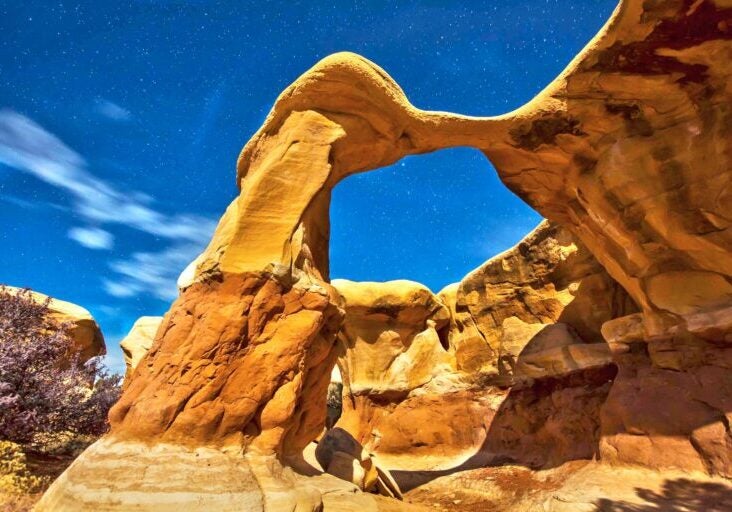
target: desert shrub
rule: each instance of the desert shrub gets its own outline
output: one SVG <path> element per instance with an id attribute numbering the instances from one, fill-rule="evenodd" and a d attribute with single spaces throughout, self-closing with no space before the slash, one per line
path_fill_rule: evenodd
<path id="1" fill-rule="evenodd" d="M 69 326 L 56 323 L 49 316 L 49 300 L 42 304 L 33 300 L 30 291 L 11 292 L 0 286 L 0 439 L 25 445 L 42 443 L 44 438 L 55 438 L 60 435 L 85 436 L 99 436 L 107 430 L 107 411 L 119 397 L 120 377 L 108 374 L 98 357 L 83 364 L 73 357 Z"/>
<path id="2" fill-rule="evenodd" d="M 13 495 L 38 493 L 41 490 L 48 484 L 47 479 L 33 475 L 29 470 L 27 466 L 26 456 L 20 445 L 7 441 L 0 441 L 0 494 Z"/>
<path id="3" fill-rule="evenodd" d="M 326 421 L 326 428 L 329 429 L 333 427 L 340 417 L 342 413 L 342 405 L 343 383 L 330 382 L 328 389 L 326 404 L 327 404 Z"/>

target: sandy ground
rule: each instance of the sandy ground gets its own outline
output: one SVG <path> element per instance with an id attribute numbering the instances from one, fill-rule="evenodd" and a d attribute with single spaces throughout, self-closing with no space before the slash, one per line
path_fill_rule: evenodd
<path id="1" fill-rule="evenodd" d="M 691 512 L 732 512 L 732 482 L 723 479 L 711 478 L 703 474 L 693 474 L 670 471 L 659 472 L 643 468 L 629 467 L 618 467 L 587 461 L 574 461 L 550 470 L 534 471 L 521 467 L 511 466 L 470 470 L 436 478 L 408 492 L 405 501 L 443 511 L 460 512 L 504 511 L 509 512 Z"/>

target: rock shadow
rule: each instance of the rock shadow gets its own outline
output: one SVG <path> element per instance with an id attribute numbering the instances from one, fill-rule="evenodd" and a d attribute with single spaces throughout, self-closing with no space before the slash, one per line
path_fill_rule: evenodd
<path id="1" fill-rule="evenodd" d="M 636 488 L 636 495 L 646 503 L 634 503 L 603 498 L 595 503 L 595 512 L 695 512 L 699 511 L 712 512 L 727 512 L 732 510 L 732 487 L 720 483 L 706 482 L 699 482 L 683 478 L 664 481 L 661 491 L 657 492 L 648 489 Z"/>
<path id="2" fill-rule="evenodd" d="M 605 401 L 617 372 L 616 366 L 612 364 L 601 367 L 582 370 L 561 376 L 526 381 L 513 386 L 499 408 L 490 420 L 490 425 L 484 441 L 476 453 L 457 466 L 442 470 L 420 471 L 392 470 L 392 474 L 402 490 L 406 492 L 440 477 L 467 470 L 494 466 L 517 465 L 533 469 L 547 469 L 559 466 L 571 460 L 592 459 L 598 455 L 600 438 L 600 409 Z"/>

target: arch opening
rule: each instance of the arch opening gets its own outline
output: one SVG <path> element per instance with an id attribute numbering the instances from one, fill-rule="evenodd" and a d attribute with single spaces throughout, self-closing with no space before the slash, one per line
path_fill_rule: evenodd
<path id="1" fill-rule="evenodd" d="M 404 157 L 392 165 L 345 178 L 333 189 L 330 208 L 330 275 L 332 279 L 346 279 L 354 281 L 383 281 L 405 279 L 422 283 L 435 292 L 460 279 L 491 257 L 512 247 L 539 223 L 542 217 L 506 187 L 500 180 L 492 165 L 478 149 L 465 147 L 456 147 L 425 154 Z"/>

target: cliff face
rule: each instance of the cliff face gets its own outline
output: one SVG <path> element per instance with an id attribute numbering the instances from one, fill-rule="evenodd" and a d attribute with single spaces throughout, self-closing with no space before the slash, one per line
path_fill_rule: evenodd
<path id="1" fill-rule="evenodd" d="M 467 323 L 473 325 L 490 350 L 490 357 L 485 350 L 478 357 L 472 349 L 459 358 L 463 370 L 475 369 L 478 361 L 483 362 L 484 369 L 505 376 L 542 377 L 541 363 L 535 354 L 569 345 L 578 345 L 572 355 L 580 358 L 609 355 L 600 328 L 607 321 L 637 311 L 637 306 L 621 286 L 614 281 L 583 244 L 567 229 L 545 221 L 513 248 L 491 259 L 469 274 L 457 285 L 446 289 L 441 294 L 454 313 L 453 318 L 467 318 Z M 461 331 L 457 325 L 450 329 L 450 338 L 458 356 L 467 350 Z M 562 365 L 562 356 L 556 352 L 544 358 Z M 570 363 L 566 371 L 573 369 Z"/>
<path id="2" fill-rule="evenodd" d="M 152 347 L 127 382 L 121 401 L 111 413 L 112 434 L 89 449 L 47 492 L 38 510 L 175 510 L 234 509 L 220 504 L 205 471 L 220 470 L 216 487 L 246 498 L 249 510 L 319 510 L 338 485 L 324 477 L 306 479 L 290 471 L 298 451 L 316 436 L 324 423 L 326 390 L 345 313 L 345 336 L 359 352 L 374 335 L 402 362 L 375 367 L 403 392 L 442 371 L 486 374 L 490 384 L 523 386 L 511 406 L 520 417 L 541 397 L 549 397 L 539 406 L 550 418 L 564 403 L 587 402 L 587 410 L 599 409 L 612 377 L 597 365 L 555 380 L 567 370 L 582 369 L 582 361 L 605 361 L 598 328 L 616 354 L 619 371 L 601 414 L 601 429 L 591 422 L 575 432 L 601 432 L 600 455 L 612 461 L 675 466 L 729 475 L 729 357 L 732 320 L 732 175 L 730 171 L 732 7 L 727 0 L 680 0 L 668 2 L 623 0 L 604 29 L 554 82 L 526 106 L 497 118 L 476 118 L 417 110 L 385 72 L 360 56 L 338 53 L 318 63 L 281 94 L 264 124 L 243 149 L 237 166 L 240 194 L 228 208 L 206 250 L 180 280 L 183 290 L 163 321 Z M 499 263 L 490 263 L 438 298 L 414 289 L 414 309 L 397 294 L 380 313 L 347 307 L 365 293 L 344 291 L 345 301 L 328 282 L 328 212 L 331 189 L 344 177 L 390 164 L 404 156 L 454 146 L 476 146 L 492 161 L 505 184 L 563 230 L 548 246 L 539 236 Z M 520 455 L 531 431 L 547 450 L 564 433 L 550 421 L 540 428 L 531 411 L 520 430 L 507 423 L 500 436 Z M 186 480 L 171 484 L 168 472 L 152 475 L 143 471 L 150 464 L 140 446 L 149 446 Z M 555 273 L 542 259 L 545 254 L 576 263 Z M 381 328 L 362 324 L 369 318 L 395 325 L 394 334 L 379 334 Z M 564 254 L 569 236 L 592 255 Z M 353 374 L 373 381 L 373 374 L 352 357 Z M 114 478 L 87 477 L 112 466 L 125 470 Z M 205 450 L 207 470 L 197 463 L 196 450 Z M 421 395 L 420 411 L 437 409 Z M 383 286 L 377 286 L 372 296 L 383 297 Z M 522 279 L 517 286 L 506 284 L 517 275 Z M 437 358 L 424 367 L 426 354 Z"/>

